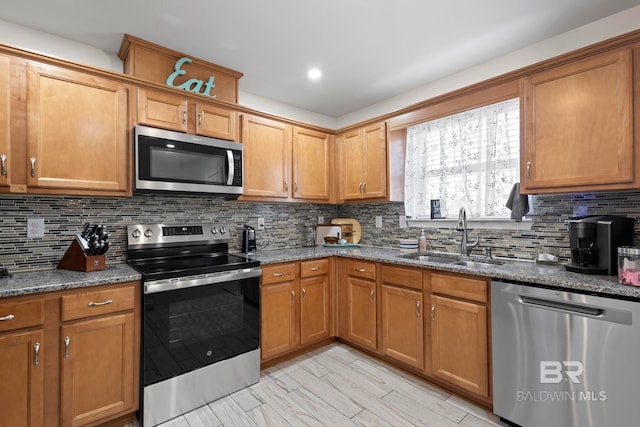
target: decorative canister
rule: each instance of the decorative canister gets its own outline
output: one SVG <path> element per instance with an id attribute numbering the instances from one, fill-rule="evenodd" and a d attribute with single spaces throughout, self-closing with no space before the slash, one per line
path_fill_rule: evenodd
<path id="1" fill-rule="evenodd" d="M 629 285 L 640 286 L 640 247 L 624 246 L 618 247 L 618 271 L 619 283 Z"/>

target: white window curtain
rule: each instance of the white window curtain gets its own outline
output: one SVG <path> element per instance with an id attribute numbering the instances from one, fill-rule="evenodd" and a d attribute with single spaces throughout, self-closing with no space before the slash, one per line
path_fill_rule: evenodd
<path id="1" fill-rule="evenodd" d="M 520 132 L 519 99 L 515 98 L 413 126 L 407 129 L 407 140 L 405 170 L 405 214 L 413 218 L 430 218 L 430 199 L 440 199 L 448 217 L 457 217 L 459 208 L 464 206 L 469 216 L 477 218 L 510 218 L 510 212 L 505 206 L 512 187 L 519 179 L 519 142 Z"/>

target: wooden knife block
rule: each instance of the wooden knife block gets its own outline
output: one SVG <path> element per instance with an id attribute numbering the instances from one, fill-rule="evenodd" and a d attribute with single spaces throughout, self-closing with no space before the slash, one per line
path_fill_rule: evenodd
<path id="1" fill-rule="evenodd" d="M 90 256 L 86 255 L 77 240 L 74 238 L 66 252 L 56 268 L 61 269 L 86 272 L 102 270 L 105 268 L 105 254 Z"/>

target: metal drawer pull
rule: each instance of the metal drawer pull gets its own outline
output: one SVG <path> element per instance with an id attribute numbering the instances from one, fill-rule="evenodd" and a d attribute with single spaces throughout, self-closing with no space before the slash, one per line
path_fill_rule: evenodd
<path id="1" fill-rule="evenodd" d="M 373 288 L 370 292 L 370 301 L 373 305 L 374 301 L 374 292 Z"/>
<path id="2" fill-rule="evenodd" d="M 1 156 L 0 154 L 1 168 L 1 173 L 3 176 L 7 176 L 6 161 L 7 157 L 6 154 L 2 154 Z"/>
<path id="3" fill-rule="evenodd" d="M 292 290 L 291 293 L 291 302 L 294 303 L 295 301 L 295 291 Z"/>
<path id="4" fill-rule="evenodd" d="M 531 179 L 531 167 L 532 163 L 531 162 L 527 162 L 526 165 L 526 177 L 527 179 Z"/>
<path id="5" fill-rule="evenodd" d="M 358 269 L 356 269 L 356 273 L 357 272 L 363 273 L 366 272 L 366 269 L 362 268 Z"/>
<path id="6" fill-rule="evenodd" d="M 37 341 L 34 345 L 34 366 L 38 366 L 39 364 L 39 355 L 40 343 L 38 342 Z"/>
<path id="7" fill-rule="evenodd" d="M 304 288 L 302 288 L 302 301 L 305 301 L 306 297 L 306 289 Z"/>
<path id="8" fill-rule="evenodd" d="M 185 109 L 183 112 L 183 124 L 187 124 L 187 113 Z"/>
<path id="9" fill-rule="evenodd" d="M 110 304 L 114 303 L 112 302 L 114 301 L 110 299 L 102 302 L 89 302 L 88 305 L 89 307 L 102 306 Z"/>
<path id="10" fill-rule="evenodd" d="M 203 121 L 203 115 L 204 115 L 202 111 L 201 110 L 198 114 L 198 126 L 201 127 L 202 127 Z"/>
<path id="11" fill-rule="evenodd" d="M 0 317 L 0 321 L 7 321 L 12 320 L 16 317 L 14 315 L 10 314 L 3 317 Z"/>
<path id="12" fill-rule="evenodd" d="M 273 273 L 273 277 L 281 277 L 286 275 L 286 272 L 283 272 L 279 273 Z"/>
<path id="13" fill-rule="evenodd" d="M 432 304 L 431 309 L 431 320 L 434 321 L 435 321 L 435 306 L 436 305 Z"/>
<path id="14" fill-rule="evenodd" d="M 35 177 L 36 176 L 35 165 L 36 159 L 35 157 L 31 157 L 30 160 L 31 167 L 31 171 L 30 173 L 31 177 Z"/>
<path id="15" fill-rule="evenodd" d="M 419 319 L 421 315 L 420 309 L 421 303 L 420 301 L 416 301 L 416 314 Z"/>
<path id="16" fill-rule="evenodd" d="M 70 337 L 68 336 L 67 335 L 64 339 L 65 348 L 64 353 L 64 358 L 69 358 L 69 353 Z"/>
<path id="17" fill-rule="evenodd" d="M 312 266 L 311 271 L 316 271 L 320 270 L 320 267 L 313 267 Z"/>

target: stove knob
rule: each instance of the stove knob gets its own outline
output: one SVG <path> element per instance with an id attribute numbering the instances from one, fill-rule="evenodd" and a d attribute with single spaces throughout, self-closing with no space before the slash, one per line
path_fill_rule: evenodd
<path id="1" fill-rule="evenodd" d="M 144 233 L 145 237 L 149 238 L 150 237 L 153 235 L 153 231 L 151 229 L 147 229 Z"/>
<path id="2" fill-rule="evenodd" d="M 226 229 L 224 227 L 220 227 L 220 232 L 221 234 L 225 234 L 226 233 Z"/>
<path id="3" fill-rule="evenodd" d="M 136 239 L 140 237 L 142 233 L 141 232 L 139 229 L 135 229 L 132 233 L 132 237 L 136 238 Z"/>
<path id="4" fill-rule="evenodd" d="M 211 233 L 215 235 L 216 233 L 217 235 L 217 230 L 214 226 L 213 228 L 212 226 Z"/>

